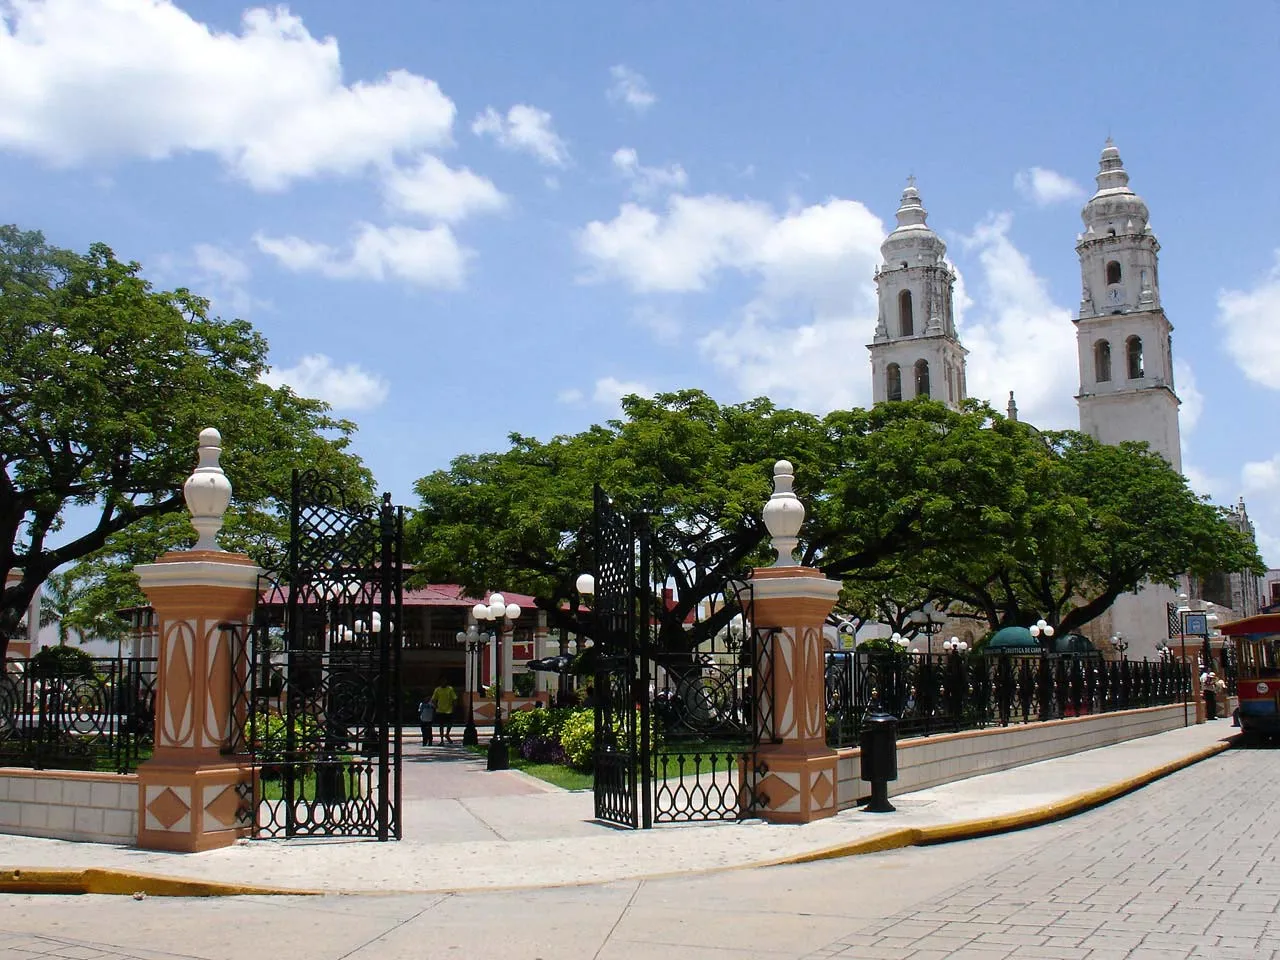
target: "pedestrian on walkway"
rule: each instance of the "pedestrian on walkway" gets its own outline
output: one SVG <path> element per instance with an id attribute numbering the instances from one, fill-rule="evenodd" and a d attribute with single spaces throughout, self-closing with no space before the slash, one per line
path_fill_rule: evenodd
<path id="1" fill-rule="evenodd" d="M 430 745 L 433 743 L 432 725 L 435 719 L 435 708 L 431 699 L 425 697 L 418 705 L 418 712 L 423 746 Z"/>
<path id="2" fill-rule="evenodd" d="M 435 710 L 435 718 L 440 730 L 441 742 L 453 743 L 451 734 L 454 718 L 454 711 L 459 695 L 443 677 L 432 695 L 431 700 Z"/>

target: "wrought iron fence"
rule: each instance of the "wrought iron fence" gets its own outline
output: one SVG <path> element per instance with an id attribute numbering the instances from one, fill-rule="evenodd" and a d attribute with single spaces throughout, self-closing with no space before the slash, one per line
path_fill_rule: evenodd
<path id="1" fill-rule="evenodd" d="M 128 773 L 150 756 L 154 740 L 156 658 L 126 658 L 122 657 L 88 660 L 81 666 L 53 665 L 30 659 L 9 659 L 0 678 L 0 765 L 48 769 L 68 769 Z"/>
<path id="2" fill-rule="evenodd" d="M 899 719 L 899 734 L 905 737 L 1031 722 L 1181 702 L 1191 695 L 1190 669 L 1177 660 L 1136 662 L 1054 654 L 1034 656 L 899 653 L 895 651 L 866 650 L 826 654 L 827 740 L 832 747 L 857 745 L 863 721 L 875 703 Z"/>

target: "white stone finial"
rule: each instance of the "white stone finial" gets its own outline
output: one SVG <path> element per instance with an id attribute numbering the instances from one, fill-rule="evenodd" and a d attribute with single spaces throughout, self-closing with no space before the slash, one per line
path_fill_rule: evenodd
<path id="1" fill-rule="evenodd" d="M 221 550 L 216 541 L 216 536 L 223 524 L 223 517 L 229 505 L 232 491 L 231 484 L 219 464 L 222 437 L 217 429 L 207 427 L 199 434 L 199 461 L 197 467 L 184 484 L 183 493 L 191 518 L 191 523 L 199 535 L 194 550 Z"/>
<path id="2" fill-rule="evenodd" d="M 792 489 L 794 477 L 792 463 L 786 460 L 778 460 L 774 467 L 774 492 L 763 508 L 764 523 L 772 538 L 777 557 L 773 566 L 795 566 L 794 553 L 799 544 L 798 535 L 805 516 L 805 508 Z"/>

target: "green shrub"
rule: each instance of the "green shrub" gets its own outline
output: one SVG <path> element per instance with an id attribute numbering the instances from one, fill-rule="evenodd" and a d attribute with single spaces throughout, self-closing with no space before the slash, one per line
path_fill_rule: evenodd
<path id="1" fill-rule="evenodd" d="M 594 710 L 567 710 L 568 715 L 563 722 L 559 739 L 571 766 L 580 769 L 590 769 L 593 764 L 594 736 Z"/>
<path id="2" fill-rule="evenodd" d="M 83 649 L 64 645 L 44 647 L 30 659 L 28 669 L 32 677 L 92 677 L 94 673 L 93 657 Z"/>
<path id="3" fill-rule="evenodd" d="M 539 711 L 512 711 L 506 721 L 504 731 L 509 740 L 517 744 L 529 738 L 534 715 Z"/>
<path id="4" fill-rule="evenodd" d="M 251 747 L 259 763 L 268 765 L 283 762 L 288 743 L 288 727 L 284 718 L 280 714 L 260 712 L 255 715 L 252 728 L 247 722 L 244 733 L 246 742 L 251 742 Z M 293 726 L 296 747 L 300 747 L 306 744 L 316 744 L 320 739 L 320 725 L 316 718 L 310 715 L 294 717 Z"/>

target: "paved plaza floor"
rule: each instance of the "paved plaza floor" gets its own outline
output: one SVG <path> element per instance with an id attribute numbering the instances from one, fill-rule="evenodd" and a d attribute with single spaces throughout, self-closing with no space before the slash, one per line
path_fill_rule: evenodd
<path id="1" fill-rule="evenodd" d="M 0 898 L 0 960 L 54 956 L 78 960 L 245 960 L 399 960 L 495 956 L 510 960 L 619 960 L 678 957 L 684 960 L 860 958 L 864 960 L 941 960 L 951 958 L 1097 960 L 1187 958 L 1265 960 L 1280 954 L 1280 751 L 1236 749 L 1216 755 L 1088 812 L 1038 828 L 972 840 L 818 862 L 659 879 L 631 879 L 569 887 L 377 896 L 174 898 L 11 896 Z"/>
<path id="2" fill-rule="evenodd" d="M 899 812 L 886 815 L 854 810 L 808 825 L 763 825 L 756 821 L 671 826 L 645 831 L 620 829 L 594 821 L 592 794 L 559 790 L 516 771 L 484 772 L 484 760 L 457 747 L 410 747 L 405 762 L 405 839 L 396 843 L 328 839 L 250 840 L 199 854 L 177 854 L 119 846 L 8 836 L 0 837 L 0 868 L 101 868 L 143 875 L 291 890 L 360 893 L 433 892 L 596 883 L 767 864 L 877 843 L 904 845 L 911 831 L 935 831 L 988 822 L 996 827 L 1013 818 L 1075 803 L 1079 798 L 1218 747 L 1234 731 L 1223 720 L 947 784 L 894 798 Z"/>

